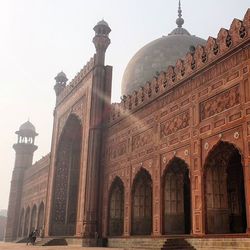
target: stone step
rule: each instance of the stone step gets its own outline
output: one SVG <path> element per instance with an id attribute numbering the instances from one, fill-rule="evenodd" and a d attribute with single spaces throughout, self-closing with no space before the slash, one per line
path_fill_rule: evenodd
<path id="1" fill-rule="evenodd" d="M 195 250 L 195 248 L 189 243 L 184 239 L 167 239 L 162 248 L 160 249 L 163 250 Z"/>

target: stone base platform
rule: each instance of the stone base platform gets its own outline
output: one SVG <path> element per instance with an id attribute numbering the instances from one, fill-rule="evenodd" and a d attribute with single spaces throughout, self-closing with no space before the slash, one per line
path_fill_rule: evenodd
<path id="1" fill-rule="evenodd" d="M 213 236 L 215 237 L 210 236 L 199 238 L 197 238 L 185 235 L 186 236 L 172 236 L 174 237 L 169 236 L 156 238 L 142 237 L 117 238 L 108 238 L 108 247 L 122 247 L 127 250 L 163 250 L 168 249 L 162 247 L 169 244 L 166 244 L 168 240 L 178 239 L 182 239 L 186 241 L 192 247 L 197 250 L 250 250 L 250 240 L 249 236 L 241 236 L 243 235 L 238 236 L 234 235 L 230 237 L 231 236 Z M 190 249 L 188 248 L 182 248 L 185 249 Z"/>

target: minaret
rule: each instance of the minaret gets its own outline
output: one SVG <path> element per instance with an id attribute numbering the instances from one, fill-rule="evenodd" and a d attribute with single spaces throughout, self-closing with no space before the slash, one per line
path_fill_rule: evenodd
<path id="1" fill-rule="evenodd" d="M 19 223 L 20 210 L 21 210 L 20 206 L 22 191 L 24 173 L 26 169 L 32 165 L 33 158 L 33 154 L 37 147 L 34 143 L 35 142 L 35 138 L 38 134 L 36 133 L 35 128 L 31 122 L 28 121 L 21 125 L 18 131 L 16 131 L 17 137 L 18 135 L 17 143 L 13 145 L 13 147 L 16 153 L 14 169 L 12 175 L 11 185 L 10 189 L 8 211 L 5 237 L 5 241 L 12 241 L 17 239 L 17 235 Z"/>
<path id="2" fill-rule="evenodd" d="M 96 233 L 101 236 L 101 225 L 99 216 L 101 207 L 100 202 L 100 194 L 101 180 L 100 176 L 101 166 L 101 151 L 103 126 L 107 113 L 105 111 L 110 103 L 112 66 L 105 66 L 105 52 L 110 43 L 109 34 L 111 30 L 108 24 L 103 20 L 96 24 L 94 28 L 95 34 L 93 41 L 96 49 L 95 60 L 95 65 L 93 71 L 93 77 L 91 99 L 91 106 L 89 126 L 90 127 L 89 134 L 88 157 L 86 179 L 87 179 L 85 201 L 84 215 L 83 236 L 86 239 L 82 242 L 84 246 L 90 245 Z"/>

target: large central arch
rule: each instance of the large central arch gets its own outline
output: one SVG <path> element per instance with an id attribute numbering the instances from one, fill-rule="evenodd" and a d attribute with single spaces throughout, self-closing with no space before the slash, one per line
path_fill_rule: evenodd
<path id="1" fill-rule="evenodd" d="M 56 160 L 55 171 L 52 216 L 51 235 L 67 235 L 71 236 L 75 235 L 76 229 L 77 208 L 78 200 L 79 179 L 80 171 L 81 146 L 82 144 L 82 127 L 80 122 L 75 115 L 70 115 L 68 119 L 64 128 L 58 144 Z"/>
<path id="2" fill-rule="evenodd" d="M 132 234 L 135 235 L 150 235 L 152 232 L 152 180 L 150 175 L 145 169 L 141 169 L 137 174 L 134 180 L 132 191 Z"/>
<path id="3" fill-rule="evenodd" d="M 206 159 L 204 168 L 205 174 L 205 187 L 206 221 L 206 233 L 243 233 L 246 229 L 246 216 L 245 201 L 244 182 L 243 169 L 240 152 L 238 150 L 234 145 L 227 142 L 219 142 L 211 151 Z"/>
<path id="4" fill-rule="evenodd" d="M 190 205 L 191 202 L 190 197 L 190 183 L 188 165 L 182 160 L 180 158 L 174 157 L 169 163 L 166 169 L 163 179 L 163 234 L 189 234 L 191 229 L 191 225 L 190 220 L 191 216 Z"/>

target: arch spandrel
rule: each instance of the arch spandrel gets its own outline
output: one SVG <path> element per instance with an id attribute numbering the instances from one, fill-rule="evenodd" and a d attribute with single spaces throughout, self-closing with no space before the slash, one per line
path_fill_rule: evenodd
<path id="1" fill-rule="evenodd" d="M 233 145 L 239 152 L 241 154 L 242 160 L 243 162 L 244 158 L 244 154 L 243 135 L 242 128 L 240 127 L 233 129 L 224 133 L 221 133 L 213 136 L 202 141 L 202 165 L 203 167 L 209 154 L 218 144 L 222 142 L 226 142 Z"/>
<path id="2" fill-rule="evenodd" d="M 135 182 L 134 181 L 136 177 L 140 171 L 145 170 L 150 176 L 151 180 L 153 180 L 153 160 L 151 159 L 149 160 L 148 160 L 132 166 L 132 167 L 131 184 Z"/>
<path id="3" fill-rule="evenodd" d="M 176 158 L 180 159 L 180 160 L 184 161 L 187 166 L 189 171 L 191 172 L 192 171 L 191 168 L 190 150 L 190 146 L 186 146 L 186 147 L 181 148 L 175 151 L 175 150 L 161 155 L 161 177 L 162 179 L 167 168 L 171 162 L 172 161 Z"/>
<path id="4" fill-rule="evenodd" d="M 57 138 L 58 138 L 57 143 L 57 145 L 60 141 L 62 136 L 63 135 L 69 121 L 72 117 L 75 117 L 78 121 L 82 128 L 83 124 L 83 122 L 80 116 L 77 114 L 73 112 L 68 111 L 68 112 L 63 115 L 60 119 L 59 122 Z"/>
<path id="5" fill-rule="evenodd" d="M 115 179 L 120 179 L 125 189 L 126 185 L 126 177 L 123 172 L 119 172 L 114 174 L 113 174 L 108 177 L 107 190 L 110 190 L 112 186 L 112 184 L 117 180 Z"/>
<path id="6" fill-rule="evenodd" d="M 166 173 L 171 166 L 173 162 L 174 163 L 175 161 L 179 161 L 186 165 L 188 171 L 192 170 L 190 169 L 190 165 L 186 162 L 186 160 L 178 156 L 174 156 L 171 158 L 163 165 L 162 170 L 161 179 L 164 178 Z"/>

